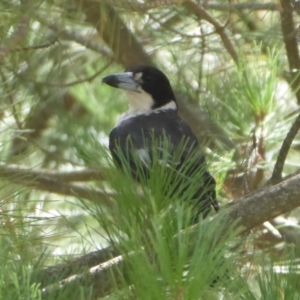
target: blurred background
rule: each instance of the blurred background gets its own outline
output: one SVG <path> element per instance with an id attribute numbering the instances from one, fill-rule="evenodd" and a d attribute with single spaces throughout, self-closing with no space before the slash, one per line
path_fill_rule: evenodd
<path id="1" fill-rule="evenodd" d="M 122 91 L 110 88 L 101 83 L 102 76 L 122 71 L 127 67 L 140 64 L 157 66 L 168 76 L 175 91 L 181 115 L 190 125 L 205 149 L 209 167 L 217 182 L 218 199 L 222 206 L 262 187 L 271 176 L 280 147 L 299 111 L 296 95 L 298 91 L 290 69 L 298 58 L 287 55 L 285 40 L 288 29 L 284 27 L 282 11 L 287 7 L 295 30 L 289 33 L 295 41 L 299 42 L 298 30 L 300 18 L 297 12 L 299 1 L 256 1 L 129 0 L 76 0 L 10 1 L 2 0 L 0 4 L 0 215 L 1 270 L 14 270 L 15 277 L 7 278 L 4 271 L 0 295 L 7 295 L 8 287 L 23 273 L 24 282 L 23 291 L 15 299 L 39 299 L 43 296 L 37 285 L 26 283 L 33 269 L 55 264 L 60 261 L 109 246 L 106 233 L 89 209 L 96 202 L 108 204 L 113 201 L 115 191 L 109 181 L 110 170 L 114 168 L 108 150 L 108 135 L 119 115 L 127 109 L 126 98 Z M 297 261 L 300 239 L 299 208 L 255 229 L 239 253 L 244 253 L 239 263 L 243 265 L 252 264 L 245 253 L 262 253 L 274 264 L 286 264 L 285 249 L 292 247 Z M 264 294 L 263 284 L 256 278 L 257 298 L 252 295 L 248 299 L 298 299 L 293 286 L 289 294 L 277 290 L 272 294 L 267 288 Z M 293 142 L 284 167 L 284 176 L 298 171 L 300 159 L 299 134 Z M 250 290 L 255 281 L 249 273 L 243 290 Z M 285 272 L 274 272 L 277 279 L 286 280 Z M 90 299 L 85 295 L 76 299 Z M 186 297 L 177 299 L 198 299 Z M 272 295 L 267 298 L 260 295 Z"/>

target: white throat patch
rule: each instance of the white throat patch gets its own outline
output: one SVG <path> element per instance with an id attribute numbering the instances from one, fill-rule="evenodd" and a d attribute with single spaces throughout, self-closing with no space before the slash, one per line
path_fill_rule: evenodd
<path id="1" fill-rule="evenodd" d="M 126 90 L 125 92 L 128 98 L 129 102 L 129 111 L 149 111 L 154 103 L 154 102 L 150 94 L 149 94 L 140 88 L 139 87 L 139 92 L 130 91 Z"/>
<path id="2" fill-rule="evenodd" d="M 154 113 L 158 113 L 162 111 L 170 110 L 174 110 L 178 109 L 176 104 L 173 100 L 161 107 L 154 109 L 150 108 L 154 105 L 151 95 L 147 93 L 141 89 L 140 92 L 126 91 L 125 91 L 128 97 L 129 101 L 129 110 L 120 116 L 117 122 L 117 126 L 123 121 L 130 118 L 140 115 L 148 115 Z"/>

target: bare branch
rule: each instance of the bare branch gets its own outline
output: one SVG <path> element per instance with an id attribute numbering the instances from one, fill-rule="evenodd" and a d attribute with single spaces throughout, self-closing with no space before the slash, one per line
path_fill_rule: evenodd
<path id="1" fill-rule="evenodd" d="M 116 61 L 126 67 L 141 64 L 153 65 L 151 58 L 145 53 L 141 45 L 127 27 L 113 7 L 105 3 L 98 3 L 91 0 L 78 0 L 78 6 L 83 9 L 88 21 L 96 28 L 101 37 L 113 52 L 114 57 Z M 135 51 L 130 51 L 131 47 Z"/>
<path id="2" fill-rule="evenodd" d="M 83 180 L 99 178 L 103 178 L 103 173 L 94 171 L 89 171 L 85 173 L 76 172 L 64 173 L 60 175 L 54 172 L 44 172 L 40 170 L 34 170 L 27 168 L 22 168 L 14 166 L 10 167 L 2 164 L 0 167 L 0 177 L 15 183 L 21 185 L 39 190 L 46 191 L 58 194 L 77 197 L 93 201 L 97 200 L 102 202 L 109 206 L 113 205 L 111 198 L 114 194 L 105 192 L 99 189 L 93 188 L 89 188 L 76 184 L 62 182 L 63 177 L 67 182 L 71 179 Z M 55 177 L 57 174 L 58 178 Z"/>
<path id="3" fill-rule="evenodd" d="M 261 224 L 266 221 L 271 220 L 281 214 L 288 212 L 297 207 L 300 206 L 300 175 L 298 174 L 276 185 L 258 191 L 242 199 L 232 202 L 229 209 L 229 219 L 232 220 L 240 219 L 240 223 L 244 228 L 247 231 Z"/>
<path id="4" fill-rule="evenodd" d="M 296 136 L 300 128 L 300 116 L 299 114 L 292 126 L 284 140 L 281 147 L 275 164 L 271 178 L 269 182 L 272 184 L 279 182 L 282 178 L 282 174 L 285 161 L 292 143 Z"/>
<path id="5" fill-rule="evenodd" d="M 282 9 L 280 10 L 281 24 L 282 30 L 287 56 L 289 63 L 290 73 L 292 77 L 291 80 L 291 84 L 292 88 L 295 93 L 297 98 L 298 104 L 300 104 L 300 60 L 299 56 L 298 47 L 297 35 L 298 29 L 295 29 L 293 18 L 293 9 L 290 0 L 282 0 L 280 1 Z"/>
<path id="6" fill-rule="evenodd" d="M 33 50 L 35 50 L 47 48 L 53 45 L 58 41 L 56 37 L 55 38 L 45 43 L 31 46 L 21 47 L 15 48 L 11 51 L 17 52 Z"/>
<path id="7" fill-rule="evenodd" d="M 226 49 L 231 56 L 235 63 L 238 65 L 239 61 L 237 52 L 235 50 L 233 45 L 231 41 L 225 32 L 225 27 L 222 25 L 207 12 L 202 6 L 195 3 L 194 1 L 190 0 L 186 0 L 185 2 L 184 0 L 184 5 L 200 18 L 205 20 L 214 26 L 214 27 L 216 31 L 219 35 Z"/>
<path id="8" fill-rule="evenodd" d="M 33 274 L 33 280 L 38 281 L 41 285 L 43 287 L 51 283 L 70 276 L 74 274 L 81 273 L 92 267 L 103 263 L 107 261 L 120 255 L 119 251 L 111 247 L 107 247 L 96 251 L 94 251 L 82 256 L 68 260 L 64 263 L 59 264 L 54 266 L 47 267 L 47 268 L 37 272 Z"/>
<path id="9" fill-rule="evenodd" d="M 39 84 L 46 86 L 52 86 L 61 88 L 64 87 L 69 87 L 73 86 L 86 82 L 91 82 L 101 74 L 112 64 L 112 60 L 109 60 L 101 69 L 97 71 L 92 75 L 85 78 L 66 83 L 56 82 L 49 82 L 33 81 L 34 83 Z"/>
<path id="10" fill-rule="evenodd" d="M 45 176 L 50 179 L 62 181 L 67 182 L 75 181 L 80 182 L 78 181 L 84 182 L 94 180 L 100 181 L 105 180 L 105 170 L 93 169 L 86 169 L 71 171 L 63 171 L 51 170 L 34 168 L 29 168 L 25 166 L 12 164 L 8 165 L 0 162 L 0 177 L 12 178 L 15 177 L 22 177 L 22 179 L 31 178 L 35 178 Z"/>
<path id="11" fill-rule="evenodd" d="M 39 21 L 42 24 L 46 26 L 52 30 L 60 37 L 65 38 L 63 39 L 74 41 L 81 45 L 85 46 L 85 47 L 105 56 L 106 57 L 110 58 L 112 57 L 112 53 L 109 48 L 104 46 L 105 45 L 100 45 L 92 40 L 78 33 L 64 27 L 63 24 L 57 24 L 57 22 L 51 21 L 45 16 L 34 14 L 33 17 Z"/>
<path id="12" fill-rule="evenodd" d="M 249 3 L 251 2 L 243 3 L 224 3 L 210 2 L 206 4 L 205 3 L 205 8 L 215 10 L 225 11 L 246 10 L 256 11 L 258 10 L 277 11 L 281 8 L 280 7 L 279 5 L 274 3 Z"/>
<path id="13" fill-rule="evenodd" d="M 89 286 L 94 288 L 90 289 L 89 299 L 98 299 L 99 297 L 103 297 L 111 293 L 113 289 L 119 285 L 121 286 L 121 273 L 124 277 L 125 271 L 123 258 L 122 256 L 118 256 L 106 262 L 93 267 L 87 272 L 79 274 L 74 275 L 61 281 L 57 284 L 47 287 L 42 290 L 42 297 L 48 299 L 49 294 L 54 299 L 62 293 L 78 289 L 82 286 Z"/>
<path id="14" fill-rule="evenodd" d="M 100 1 L 105 2 L 118 8 L 123 9 L 140 12 L 145 12 L 152 9 L 160 7 L 169 6 L 177 6 L 181 5 L 187 0 L 163 0 L 153 1 L 145 3 L 141 3 L 137 1 L 130 1 L 106 0 L 102 0 Z M 222 11 L 247 10 L 255 11 L 256 10 L 260 10 L 279 11 L 279 5 L 272 3 L 226 3 L 226 4 L 214 2 L 205 3 L 205 9 L 209 9 Z"/>
<path id="15" fill-rule="evenodd" d="M 290 73 L 292 77 L 291 82 L 291 86 L 293 90 L 296 95 L 298 104 L 300 104 L 300 61 L 298 49 L 298 45 L 296 37 L 296 32 L 293 20 L 292 8 L 290 0 L 282 0 L 280 1 L 282 9 L 280 11 L 282 30 L 284 41 L 290 69 Z M 300 128 L 300 114 L 295 121 L 282 144 L 273 172 L 270 182 L 273 183 L 280 181 L 285 161 L 288 153 L 293 141 L 297 134 Z"/>

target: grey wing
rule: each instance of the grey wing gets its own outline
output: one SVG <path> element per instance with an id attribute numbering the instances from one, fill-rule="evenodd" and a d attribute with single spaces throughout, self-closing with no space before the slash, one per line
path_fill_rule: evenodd
<path id="1" fill-rule="evenodd" d="M 195 193 L 193 197 L 193 204 L 195 207 L 195 215 L 194 220 L 197 220 L 200 213 L 206 216 L 212 205 L 217 212 L 219 208 L 216 198 L 215 187 L 215 181 L 212 175 L 208 171 L 204 156 L 200 149 L 198 141 L 187 124 L 178 118 L 172 123 L 164 124 L 164 131 L 154 126 L 148 127 L 144 123 L 144 128 L 126 127 L 118 127 L 113 130 L 110 135 L 110 149 L 115 162 L 122 168 L 126 167 L 134 178 L 140 182 L 141 173 L 144 179 L 150 176 L 149 170 L 151 169 L 154 161 L 165 167 L 169 168 L 180 174 L 182 182 L 186 182 L 186 178 L 192 179 L 195 177 L 200 178 L 199 184 L 199 188 Z M 180 187 L 180 179 L 176 186 Z M 127 163 L 124 167 L 124 159 Z"/>
<path id="2" fill-rule="evenodd" d="M 138 173 L 142 173 L 143 175 L 147 175 L 149 170 L 155 161 L 164 166 L 175 168 L 181 163 L 182 160 L 174 161 L 174 148 L 168 138 L 157 133 L 151 129 L 144 129 L 143 132 L 140 130 L 130 130 L 130 135 L 125 129 L 127 128 L 115 128 L 111 133 L 109 147 L 114 160 L 118 166 L 124 168 L 124 162 L 130 170 L 134 178 L 138 180 Z"/>

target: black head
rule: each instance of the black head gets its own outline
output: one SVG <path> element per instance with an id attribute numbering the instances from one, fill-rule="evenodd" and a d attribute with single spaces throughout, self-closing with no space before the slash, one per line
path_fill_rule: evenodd
<path id="1" fill-rule="evenodd" d="M 135 67 L 132 67 L 125 70 L 125 73 L 115 74 L 107 76 L 102 79 L 103 82 L 111 86 L 129 91 L 130 97 L 133 96 L 136 100 L 133 102 L 141 101 L 146 102 L 150 106 L 149 109 L 156 109 L 164 106 L 170 103 L 174 103 L 174 106 L 176 106 L 175 101 L 175 97 L 172 88 L 168 79 L 165 74 L 158 69 L 154 67 L 148 66 L 139 66 Z M 134 95 L 131 93 L 135 93 Z"/>

